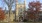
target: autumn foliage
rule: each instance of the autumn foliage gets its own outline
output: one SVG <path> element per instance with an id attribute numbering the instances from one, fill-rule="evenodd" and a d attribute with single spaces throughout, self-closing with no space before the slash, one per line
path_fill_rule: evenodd
<path id="1" fill-rule="evenodd" d="M 5 16 L 5 14 L 3 10 L 2 9 L 1 7 L 0 9 L 0 20 L 4 20 Z"/>
<path id="2" fill-rule="evenodd" d="M 38 1 L 36 2 L 30 2 L 29 4 L 29 8 L 30 12 L 29 10 L 30 14 L 28 17 L 32 19 L 38 18 L 39 16 L 34 15 L 37 14 L 39 12 L 41 5 L 42 4 Z M 35 7 L 36 10 L 34 10 Z"/>

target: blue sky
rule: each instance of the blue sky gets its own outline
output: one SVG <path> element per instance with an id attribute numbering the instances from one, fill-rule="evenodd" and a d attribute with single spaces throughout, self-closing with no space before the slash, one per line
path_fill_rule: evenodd
<path id="1" fill-rule="evenodd" d="M 8 10 L 8 6 L 1 0 L 0 1 L 0 8 L 1 6 L 4 10 L 6 6 L 7 10 Z M 28 8 L 28 3 L 32 1 L 37 1 L 35 0 L 26 0 L 26 8 Z M 18 0 L 19 3 L 23 3 L 25 1 L 23 0 Z M 15 8 L 14 3 L 12 8 L 14 11 Z M 40 1 L 42 4 L 42 0 L 37 0 Z"/>

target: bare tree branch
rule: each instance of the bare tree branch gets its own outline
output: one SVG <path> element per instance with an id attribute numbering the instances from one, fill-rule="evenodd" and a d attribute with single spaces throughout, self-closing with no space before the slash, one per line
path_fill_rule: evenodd
<path id="1" fill-rule="evenodd" d="M 5 0 L 3 1 L 8 5 L 9 5 L 7 1 Z"/>
<path id="2" fill-rule="evenodd" d="M 15 0 L 13 0 L 11 4 L 13 4 Z"/>
<path id="3" fill-rule="evenodd" d="M 12 5 L 13 4 L 15 0 L 9 0 L 9 2 L 8 2 L 5 0 L 3 1 L 8 5 Z"/>

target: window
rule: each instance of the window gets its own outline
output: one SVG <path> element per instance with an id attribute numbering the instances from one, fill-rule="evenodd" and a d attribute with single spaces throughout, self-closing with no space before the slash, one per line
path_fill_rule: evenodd
<path id="1" fill-rule="evenodd" d="M 21 9 L 20 9 L 21 11 L 23 10 Z"/>
<path id="2" fill-rule="evenodd" d="M 19 12 L 22 12 L 22 8 L 19 8 Z"/>

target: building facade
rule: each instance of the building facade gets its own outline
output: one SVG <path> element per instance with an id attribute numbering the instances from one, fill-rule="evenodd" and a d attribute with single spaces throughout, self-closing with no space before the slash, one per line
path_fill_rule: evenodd
<path id="1" fill-rule="evenodd" d="M 24 3 L 19 3 L 17 4 L 16 13 L 16 20 L 19 20 L 19 17 L 22 16 L 23 16 L 24 8 Z"/>

